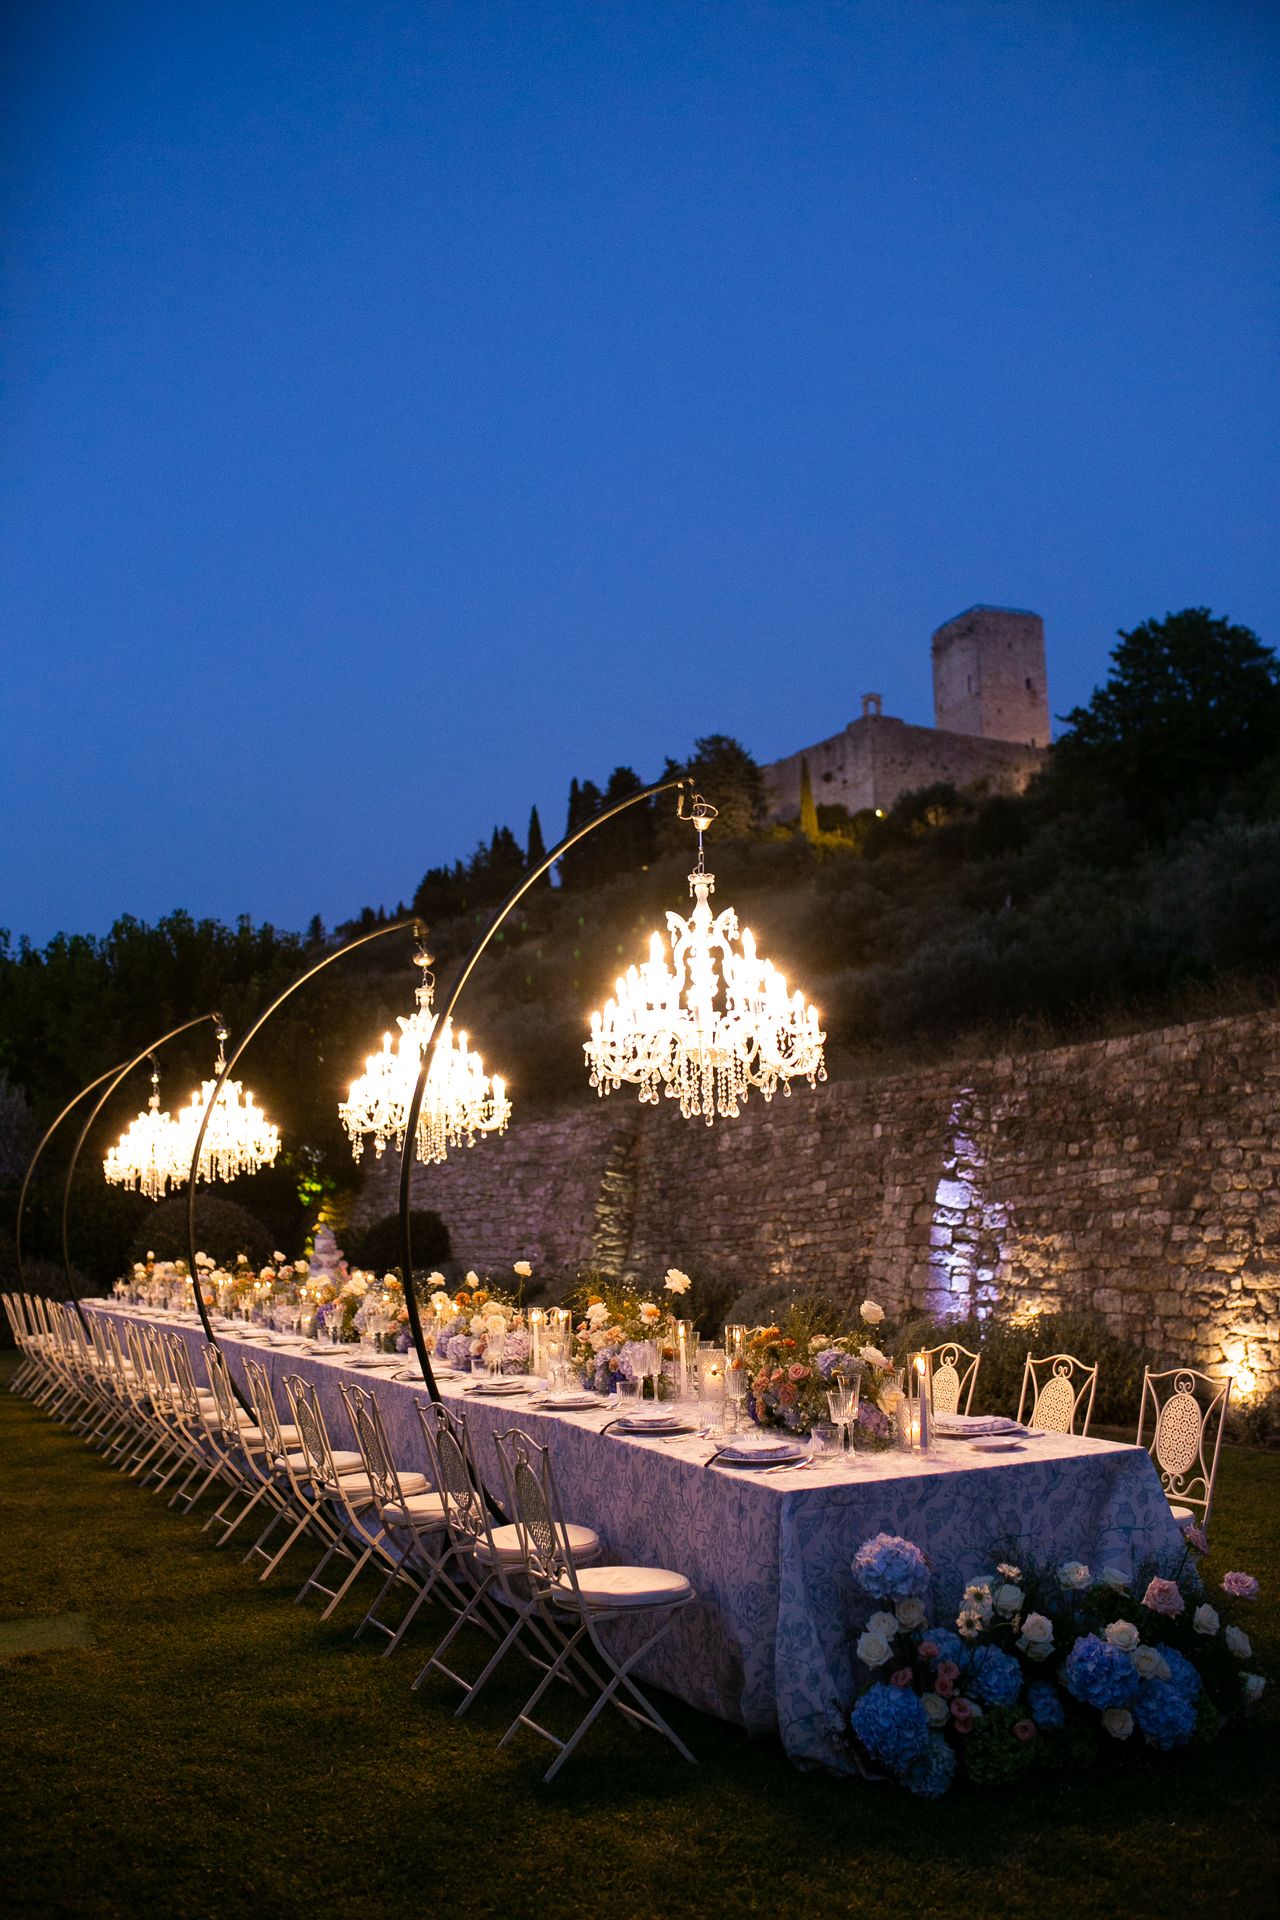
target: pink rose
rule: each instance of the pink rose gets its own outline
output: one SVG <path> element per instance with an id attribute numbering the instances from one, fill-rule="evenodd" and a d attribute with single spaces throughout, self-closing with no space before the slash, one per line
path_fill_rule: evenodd
<path id="1" fill-rule="evenodd" d="M 1036 1734 L 1035 1723 L 1029 1719 L 1023 1719 L 1013 1724 L 1012 1730 L 1015 1738 L 1024 1743 L 1033 1740 Z"/>
<path id="2" fill-rule="evenodd" d="M 791 1365 L 788 1370 L 789 1379 L 793 1382 L 800 1382 L 810 1377 L 810 1369 L 804 1365 L 797 1363 Z"/>
<path id="3" fill-rule="evenodd" d="M 940 1670 L 935 1678 L 935 1691 L 943 1698 L 949 1698 L 954 1692 L 954 1679 Z"/>
<path id="4" fill-rule="evenodd" d="M 900 1689 L 910 1688 L 912 1681 L 912 1670 L 908 1666 L 895 1671 L 890 1677 L 890 1685 Z"/>
<path id="5" fill-rule="evenodd" d="M 1174 1616 L 1184 1611 L 1185 1604 L 1177 1582 L 1156 1577 L 1151 1580 L 1145 1593 L 1141 1604 L 1151 1611 L 1166 1616 Z"/>
<path id="6" fill-rule="evenodd" d="M 939 1662 L 938 1671 L 938 1676 L 953 1684 L 959 1678 L 960 1668 L 956 1663 L 949 1660 Z"/>
<path id="7" fill-rule="evenodd" d="M 919 1651 L 922 1658 L 929 1659 L 937 1659 L 939 1650 L 936 1644 L 929 1640 L 920 1642 Z"/>
<path id="8" fill-rule="evenodd" d="M 1251 1600 L 1257 1597 L 1260 1591 L 1258 1579 L 1248 1574 L 1238 1571 L 1229 1571 L 1222 1576 L 1221 1589 L 1231 1597 Z"/>
<path id="9" fill-rule="evenodd" d="M 1183 1536 L 1187 1544 L 1196 1552 L 1201 1555 L 1207 1555 L 1209 1550 L 1207 1537 L 1202 1527 L 1192 1524 L 1183 1529 Z"/>
<path id="10" fill-rule="evenodd" d="M 974 1723 L 973 1711 L 969 1702 L 961 1698 L 952 1701 L 951 1712 L 956 1732 L 963 1735 L 970 1732 Z"/>
<path id="11" fill-rule="evenodd" d="M 781 1385 L 777 1390 L 778 1403 L 782 1406 L 791 1406 L 796 1404 L 798 1396 L 796 1387 L 788 1382 Z"/>

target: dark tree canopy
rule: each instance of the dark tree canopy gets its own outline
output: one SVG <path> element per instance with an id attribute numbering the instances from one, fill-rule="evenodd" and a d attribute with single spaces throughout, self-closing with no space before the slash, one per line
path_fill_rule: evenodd
<path id="1" fill-rule="evenodd" d="M 728 736 L 716 734 L 695 741 L 693 756 L 684 764 L 668 761 L 665 777 L 674 778 L 683 773 L 718 811 L 709 844 L 729 838 L 746 838 L 756 831 L 763 819 L 765 803 L 764 781 L 759 765 L 739 742 Z M 674 813 L 661 815 L 661 840 L 667 849 L 686 844 L 689 829 L 674 823 Z"/>
<path id="2" fill-rule="evenodd" d="M 1069 788 L 1092 782 L 1120 793 L 1137 817 L 1152 824 L 1174 825 L 1213 810 L 1225 792 L 1262 763 L 1280 754 L 1280 662 L 1252 630 L 1217 617 L 1205 608 L 1189 608 L 1120 633 L 1108 678 L 1087 703 L 1066 715 L 1067 731 L 1055 747 L 1055 776 Z"/>

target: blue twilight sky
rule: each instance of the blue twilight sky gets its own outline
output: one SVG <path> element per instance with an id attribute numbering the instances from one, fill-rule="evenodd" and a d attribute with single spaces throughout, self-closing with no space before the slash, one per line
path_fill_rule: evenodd
<path id="1" fill-rule="evenodd" d="M 1277 115 L 1280 13 L 1231 0 L 705 0 L 699 4 L 460 0 L 65 0 L 8 9 L 1 65 L 3 296 L 0 924 L 38 939 L 174 909 L 298 924 L 409 896 L 422 872 L 538 806 L 549 842 L 562 830 L 568 781 L 630 763 L 647 777 L 709 730 L 733 733 L 765 760 L 838 730 L 874 687 L 892 714 L 931 720 L 928 638 L 934 625 L 977 600 L 1031 607 L 1046 616 L 1052 705 L 1060 715 L 1102 678 L 1117 626 L 1203 603 L 1280 642 Z"/>

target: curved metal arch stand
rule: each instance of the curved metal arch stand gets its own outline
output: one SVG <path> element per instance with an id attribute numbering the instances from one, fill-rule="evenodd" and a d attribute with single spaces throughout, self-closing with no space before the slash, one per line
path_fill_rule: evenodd
<path id="1" fill-rule="evenodd" d="M 61 1124 L 84 1097 L 105 1081 L 124 1072 L 128 1063 L 122 1063 L 107 1070 L 85 1085 L 63 1108 L 42 1136 L 29 1161 L 20 1191 L 15 1220 L 15 1254 L 20 1286 L 26 1291 L 26 1278 L 22 1255 L 22 1223 L 28 1191 L 37 1164 L 50 1140 Z M 77 1314 L 81 1312 L 78 1300 L 72 1303 L 76 1306 Z"/>
<path id="2" fill-rule="evenodd" d="M 388 923 L 347 943 L 317 962 L 275 998 L 246 1031 L 218 1076 L 196 1137 L 190 1170 L 187 1213 L 187 1242 L 189 1273 L 199 1315 L 207 1338 L 216 1347 L 217 1342 L 204 1302 L 196 1266 L 195 1221 L 196 1186 L 200 1156 L 208 1125 L 224 1085 L 252 1040 L 283 1003 L 318 974 L 342 957 L 375 940 L 395 932 L 415 929 L 421 924 L 416 916 Z"/>
<path id="3" fill-rule="evenodd" d="M 85 1093 L 108 1078 L 108 1083 L 93 1106 L 81 1129 L 71 1156 L 64 1183 L 61 1222 L 61 1237 L 64 1269 L 69 1295 L 73 1293 L 68 1240 L 68 1229 L 71 1187 L 79 1157 L 89 1132 L 107 1100 L 129 1073 L 145 1059 L 173 1039 L 206 1021 L 217 1022 L 219 1017 L 214 1011 L 186 1021 L 144 1047 L 120 1068 L 92 1083 Z M 75 1299 L 76 1310 L 83 1324 L 87 1325 L 79 1299 Z"/>
<path id="4" fill-rule="evenodd" d="M 441 1400 L 428 1355 L 413 1283 L 412 1235 L 409 1208 L 411 1177 L 416 1151 L 416 1136 L 426 1084 L 441 1036 L 450 1021 L 475 966 L 512 908 L 564 853 L 598 827 L 630 807 L 667 792 L 683 791 L 693 783 L 685 776 L 643 788 L 595 817 L 566 837 L 509 893 L 462 963 L 424 1053 L 406 1122 L 400 1169 L 399 1210 L 402 1274 L 410 1327 L 427 1391 L 434 1402 Z"/>

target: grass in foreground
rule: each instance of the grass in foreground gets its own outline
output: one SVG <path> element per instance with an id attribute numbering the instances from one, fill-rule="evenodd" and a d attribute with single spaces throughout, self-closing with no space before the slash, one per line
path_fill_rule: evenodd
<path id="1" fill-rule="evenodd" d="M 304 1569 L 263 1589 L 247 1569 L 24 1403 L 0 1392 L 0 1620 L 75 1613 L 90 1617 L 93 1645 L 0 1658 L 0 1825 L 7 1834 L 2 1898 L 10 1916 L 165 1916 L 167 1920 L 322 1915 L 576 1916 L 867 1915 L 902 1905 L 917 1920 L 953 1915 L 1161 1920 L 1191 1903 L 1201 1912 L 1256 1916 L 1276 1912 L 1275 1706 L 1216 1746 L 1123 1773 L 1030 1782 L 1013 1794 L 961 1792 L 929 1805 L 896 1790 L 794 1771 L 777 1748 L 673 1704 L 670 1717 L 702 1762 L 692 1770 L 655 1739 L 605 1719 L 551 1789 L 540 1784 L 551 1750 L 528 1735 L 500 1753 L 495 1744 L 525 1696 L 527 1668 L 510 1666 L 459 1724 L 443 1682 L 408 1692 L 430 1642 L 431 1623 L 390 1661 L 349 1637 L 363 1610 L 351 1599 L 328 1626 L 292 1599 Z M 1247 1622 L 1260 1653 L 1275 1648 L 1280 1563 L 1280 1457 L 1229 1451 L 1222 1466 L 1211 1578 L 1230 1565 L 1254 1570 L 1265 1589 Z"/>

